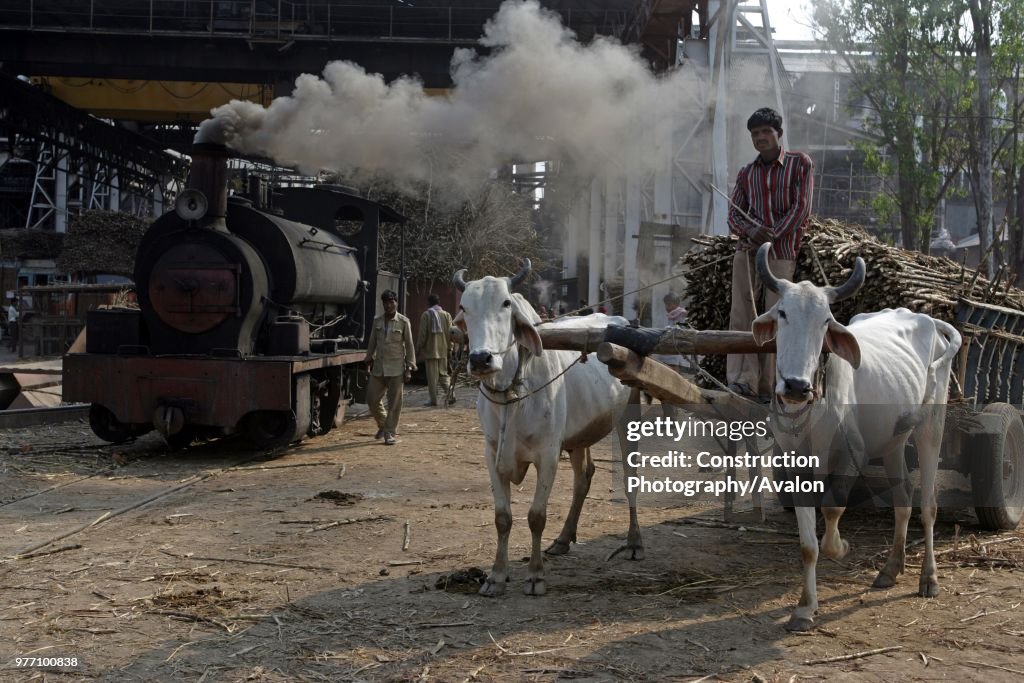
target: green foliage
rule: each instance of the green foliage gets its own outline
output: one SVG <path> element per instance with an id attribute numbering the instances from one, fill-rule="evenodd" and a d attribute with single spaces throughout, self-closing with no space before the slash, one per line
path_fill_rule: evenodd
<path id="1" fill-rule="evenodd" d="M 815 21 L 825 37 L 827 47 L 841 56 L 852 74 L 852 99 L 866 100 L 873 109 L 864 126 L 881 141 L 868 153 L 868 167 L 881 175 L 897 174 L 896 195 L 875 198 L 873 207 L 882 222 L 899 215 L 904 247 L 915 249 L 926 243 L 931 231 L 934 213 L 952 178 L 963 163 L 963 140 L 956 134 L 971 103 L 969 79 L 963 79 L 962 61 L 956 54 L 958 16 L 956 0 L 821 0 L 815 4 Z"/>

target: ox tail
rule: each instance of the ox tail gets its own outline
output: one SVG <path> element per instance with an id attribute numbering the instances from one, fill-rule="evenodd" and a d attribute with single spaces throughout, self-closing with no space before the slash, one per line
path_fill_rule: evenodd
<path id="1" fill-rule="evenodd" d="M 948 387 L 948 376 L 951 370 L 952 362 L 962 345 L 962 338 L 958 330 L 947 322 L 939 320 L 934 320 L 934 324 L 937 331 L 946 341 L 946 346 L 941 355 L 930 363 L 928 373 L 924 403 L 946 403 L 947 396 L 936 396 L 935 393 L 938 386 Z"/>

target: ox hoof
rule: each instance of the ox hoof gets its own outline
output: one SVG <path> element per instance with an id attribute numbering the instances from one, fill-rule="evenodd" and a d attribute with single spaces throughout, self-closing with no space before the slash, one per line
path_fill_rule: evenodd
<path id="1" fill-rule="evenodd" d="M 496 580 L 489 576 L 478 591 L 479 595 L 486 597 L 497 597 L 502 595 L 505 593 L 507 578 L 504 580 Z"/>
<path id="2" fill-rule="evenodd" d="M 635 545 L 627 544 L 620 547 L 610 554 L 606 559 L 607 562 L 624 552 L 626 559 L 633 561 L 645 560 L 645 553 L 642 545 Z"/>
<path id="3" fill-rule="evenodd" d="M 882 572 L 880 572 L 874 581 L 872 585 L 873 588 L 881 589 L 890 588 L 894 586 L 896 582 L 895 576 Z"/>
<path id="4" fill-rule="evenodd" d="M 557 538 L 544 552 L 550 555 L 563 555 L 569 552 L 571 545 L 570 543 Z"/>
<path id="5" fill-rule="evenodd" d="M 814 623 L 813 618 L 799 616 L 793 613 L 785 628 L 787 631 L 800 632 L 804 632 L 812 630 L 814 627 Z"/>
<path id="6" fill-rule="evenodd" d="M 938 583 L 934 578 L 928 579 L 922 578 L 919 584 L 919 596 L 929 598 L 934 598 L 939 596 L 940 590 Z"/>
<path id="7" fill-rule="evenodd" d="M 546 584 L 544 578 L 530 578 L 524 586 L 523 589 L 525 595 L 541 596 L 546 593 Z"/>

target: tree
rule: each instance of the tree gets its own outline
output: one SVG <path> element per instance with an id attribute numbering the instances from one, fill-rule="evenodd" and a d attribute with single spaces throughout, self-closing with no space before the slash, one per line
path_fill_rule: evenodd
<path id="1" fill-rule="evenodd" d="M 976 81 L 975 109 L 977 117 L 977 125 L 970 128 L 970 138 L 974 145 L 970 166 L 977 216 L 979 239 L 979 247 L 984 258 L 979 267 L 990 275 L 995 274 L 992 243 L 993 237 L 993 143 L 992 108 L 993 29 L 992 0 L 967 0 L 971 22 L 971 30 L 964 50 L 965 56 L 973 53 L 973 63 Z"/>
<path id="2" fill-rule="evenodd" d="M 816 0 L 814 19 L 828 49 L 840 56 L 852 76 L 851 96 L 868 101 L 872 111 L 865 121 L 866 128 L 878 136 L 881 154 L 868 155 L 868 161 L 878 173 L 891 169 L 897 175 L 896 194 L 880 201 L 891 201 L 900 218 L 902 246 L 908 249 L 927 248 L 936 209 L 963 161 L 962 139 L 952 135 L 964 108 L 962 75 L 954 60 L 956 39 L 953 4 L 942 0 Z M 892 157 L 889 165 L 883 158 Z"/>
<path id="3" fill-rule="evenodd" d="M 469 268 L 469 277 L 512 275 L 517 271 L 523 257 L 533 260 L 534 271 L 543 269 L 549 259 L 534 224 L 534 214 L 531 198 L 516 192 L 510 183 L 499 179 L 483 183 L 473 195 L 460 202 L 447 198 L 439 200 L 427 185 L 417 188 L 419 192 L 399 191 L 387 184 L 376 185 L 367 192 L 367 196 L 390 206 L 410 220 L 405 225 L 406 271 L 411 277 L 449 282 L 456 269 Z M 395 224 L 381 225 L 381 249 L 380 260 L 382 267 L 397 273 L 400 265 L 399 246 L 403 227 Z"/>

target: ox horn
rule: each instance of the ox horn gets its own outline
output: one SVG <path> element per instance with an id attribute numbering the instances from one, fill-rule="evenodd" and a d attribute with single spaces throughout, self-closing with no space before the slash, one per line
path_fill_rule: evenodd
<path id="1" fill-rule="evenodd" d="M 861 257 L 857 257 L 855 261 L 853 272 L 849 279 L 843 284 L 837 287 L 826 288 L 826 292 L 831 304 L 844 300 L 857 292 L 864 283 L 866 274 L 866 266 L 864 261 Z"/>
<path id="2" fill-rule="evenodd" d="M 780 288 L 780 280 L 772 274 L 768 264 L 768 254 L 772 245 L 770 242 L 765 242 L 758 250 L 756 257 L 756 267 L 758 275 L 765 286 L 773 292 L 778 293 Z"/>
<path id="3" fill-rule="evenodd" d="M 532 265 L 530 258 L 524 258 L 519 272 L 510 279 L 510 288 L 514 287 L 524 281 L 531 269 Z"/>
<path id="4" fill-rule="evenodd" d="M 468 270 L 464 268 L 455 272 L 453 279 L 453 283 L 459 291 L 465 291 L 467 284 L 464 278 L 464 273 Z"/>

